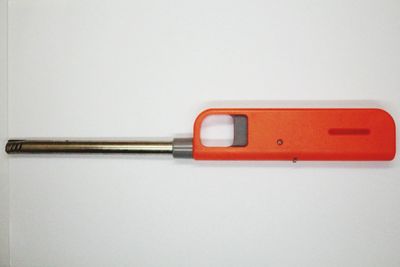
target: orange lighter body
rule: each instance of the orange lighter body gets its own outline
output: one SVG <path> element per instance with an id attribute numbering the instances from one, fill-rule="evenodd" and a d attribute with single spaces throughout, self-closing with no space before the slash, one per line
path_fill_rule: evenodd
<path id="1" fill-rule="evenodd" d="M 346 161 L 355 160 L 360 161 L 393 160 L 396 150 L 396 137 L 394 120 L 386 111 L 379 109 L 344 109 L 340 108 L 330 109 L 312 109 L 308 108 L 282 109 L 231 109 L 207 109 L 199 115 L 194 123 L 193 144 L 193 158 L 199 160 L 335 160 Z M 231 115 L 234 119 L 234 144 L 229 147 L 206 147 L 201 142 L 200 130 L 203 120 L 210 115 Z M 237 133 L 241 135 L 237 143 Z"/>

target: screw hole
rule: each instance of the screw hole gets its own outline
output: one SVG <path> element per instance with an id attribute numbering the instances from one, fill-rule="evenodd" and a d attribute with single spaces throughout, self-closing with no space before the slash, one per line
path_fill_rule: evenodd
<path id="1" fill-rule="evenodd" d="M 278 139 L 277 141 L 277 145 L 282 145 L 283 144 L 283 140 L 282 139 Z"/>

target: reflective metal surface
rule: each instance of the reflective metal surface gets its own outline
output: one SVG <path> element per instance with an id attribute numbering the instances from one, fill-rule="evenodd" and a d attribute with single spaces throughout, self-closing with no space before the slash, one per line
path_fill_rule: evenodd
<path id="1" fill-rule="evenodd" d="M 173 150 L 173 146 L 172 142 L 138 141 L 71 141 L 67 140 L 63 141 L 37 140 L 9 140 L 6 146 L 6 152 L 10 154 L 23 153 L 123 153 L 146 154 L 172 154 Z"/>
<path id="2" fill-rule="evenodd" d="M 191 138 L 175 138 L 173 141 L 173 157 L 176 158 L 192 158 L 193 156 L 193 139 Z"/>

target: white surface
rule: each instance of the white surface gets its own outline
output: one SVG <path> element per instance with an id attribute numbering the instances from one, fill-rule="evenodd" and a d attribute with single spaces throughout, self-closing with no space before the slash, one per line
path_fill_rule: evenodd
<path id="1" fill-rule="evenodd" d="M 207 106 L 380 106 L 392 113 L 398 125 L 400 110 L 400 1 L 229 1 L 225 0 L 187 1 L 10 0 L 9 5 L 8 125 L 10 137 L 167 137 L 191 133 L 193 121 L 197 113 Z M 371 266 L 400 266 L 400 167 L 398 159 L 390 163 L 212 162 L 175 161 L 161 158 L 117 156 L 33 157 L 9 157 L 10 203 L 10 245 L 12 266 Z"/>
<path id="2" fill-rule="evenodd" d="M 205 118 L 202 122 L 200 130 L 200 136 L 201 142 L 204 146 L 213 147 L 228 147 L 233 145 L 234 137 L 234 126 L 233 117 L 229 115 L 210 115 Z"/>
<path id="3" fill-rule="evenodd" d="M 5 143 L 7 138 L 8 133 L 7 99 L 7 1 L 4 0 L 0 0 L 0 142 L 2 147 Z M 3 151 L 0 155 L 0 267 L 9 266 L 9 190 L 8 163 L 6 154 Z"/>

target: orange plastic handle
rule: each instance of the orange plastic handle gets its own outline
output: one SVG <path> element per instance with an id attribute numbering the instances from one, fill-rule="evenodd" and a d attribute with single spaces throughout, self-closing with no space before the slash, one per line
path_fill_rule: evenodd
<path id="1" fill-rule="evenodd" d="M 197 118 L 194 125 L 193 150 L 193 157 L 198 160 L 332 160 L 391 160 L 395 157 L 396 143 L 395 124 L 393 119 L 386 111 L 379 109 L 209 109 L 202 112 Z M 206 147 L 201 142 L 200 130 L 203 120 L 210 115 L 224 115 L 239 116 L 247 118 L 247 143 L 241 146 L 219 147 Z"/>

